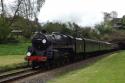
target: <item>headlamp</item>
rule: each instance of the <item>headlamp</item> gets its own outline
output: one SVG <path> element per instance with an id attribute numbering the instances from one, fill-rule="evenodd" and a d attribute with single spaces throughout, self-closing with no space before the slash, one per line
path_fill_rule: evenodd
<path id="1" fill-rule="evenodd" d="M 43 39 L 42 42 L 43 43 L 45 44 L 46 43 L 46 39 Z"/>
<path id="2" fill-rule="evenodd" d="M 27 56 L 31 56 L 31 53 L 29 52 L 27 52 Z"/>

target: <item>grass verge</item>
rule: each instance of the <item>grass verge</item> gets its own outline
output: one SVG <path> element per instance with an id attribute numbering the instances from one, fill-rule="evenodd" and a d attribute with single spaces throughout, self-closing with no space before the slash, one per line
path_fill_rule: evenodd
<path id="1" fill-rule="evenodd" d="M 125 51 L 119 51 L 121 52 L 117 52 L 109 55 L 110 56 L 104 57 L 105 58 L 99 60 L 94 63 L 88 63 L 88 66 L 72 71 L 71 71 L 67 73 L 63 74 L 55 79 L 48 82 L 49 83 L 125 83 L 125 78 L 124 80 L 125 74 Z M 93 65 L 90 65 L 91 64 Z"/>
<path id="2" fill-rule="evenodd" d="M 1 73 L 9 71 L 18 69 L 22 68 L 26 68 L 27 66 L 26 62 L 22 63 L 14 64 L 4 66 L 0 66 L 0 73 Z"/>
<path id="3" fill-rule="evenodd" d="M 24 67 L 27 65 L 25 61 L 24 60 L 24 59 L 27 49 L 28 46 L 32 44 L 30 43 L 17 43 L 15 44 L 10 43 L 6 44 L 0 44 L 0 72 L 11 70 L 19 68 Z"/>
<path id="4" fill-rule="evenodd" d="M 26 53 L 27 49 L 28 46 L 32 44 L 30 43 L 18 43 L 14 44 L 0 44 L 0 56 L 9 55 L 24 55 Z"/>
<path id="5" fill-rule="evenodd" d="M 0 56 L 0 72 L 6 71 L 19 68 L 27 66 L 26 65 L 26 63 L 24 59 L 25 56 L 23 55 L 7 55 L 5 56 Z"/>

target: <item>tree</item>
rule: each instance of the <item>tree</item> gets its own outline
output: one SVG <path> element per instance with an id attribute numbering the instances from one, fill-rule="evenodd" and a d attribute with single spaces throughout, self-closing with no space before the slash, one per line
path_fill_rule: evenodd
<path id="1" fill-rule="evenodd" d="M 3 0 L 1 0 L 1 4 L 2 10 L 1 16 L 4 16 L 4 12 L 5 14 L 4 9 L 4 4 Z"/>
<path id="2" fill-rule="evenodd" d="M 112 18 L 117 18 L 118 14 L 116 11 L 112 11 L 110 14 Z"/>
<path id="3" fill-rule="evenodd" d="M 72 34 L 72 30 L 68 28 L 68 25 L 61 23 L 53 23 L 51 22 L 46 24 L 43 26 L 43 30 L 44 29 L 49 33 L 55 32 L 59 32 L 64 34 L 68 34 L 71 35 Z"/>
<path id="4" fill-rule="evenodd" d="M 8 37 L 10 33 L 10 29 L 7 24 L 10 22 L 6 21 L 6 24 L 4 21 L 3 23 L 3 18 L 1 16 L 0 18 L 0 42 L 3 41 L 7 40 Z"/>
<path id="5" fill-rule="evenodd" d="M 26 22 L 25 25 L 26 23 L 25 28 L 24 30 L 23 28 L 24 32 L 25 34 L 26 32 L 25 37 L 27 37 L 27 38 L 31 36 L 32 32 L 33 31 L 31 30 L 36 27 L 36 29 L 39 29 L 37 27 L 41 27 L 39 23 L 38 24 L 38 20 L 37 16 L 40 11 L 41 8 L 45 2 L 45 0 L 18 0 L 17 3 L 17 4 L 21 4 L 17 6 L 18 10 L 17 15 L 25 18 L 23 19 L 27 19 L 24 21 Z M 35 22 L 31 21 L 33 18 Z M 33 26 L 35 25 L 35 27 Z"/>
<path id="6" fill-rule="evenodd" d="M 1 2 L 1 19 L 2 23 L 5 23 L 5 5 L 3 0 L 1 0 L 0 4 Z"/>
<path id="7" fill-rule="evenodd" d="M 1 10 L 0 14 L 1 12 L 0 21 L 0 41 L 3 41 L 7 39 L 9 35 L 10 31 L 10 30 L 8 26 L 9 21 L 7 20 L 5 12 L 5 7 L 4 0 L 1 0 L 0 4 L 1 2 Z"/>
<path id="8" fill-rule="evenodd" d="M 41 8 L 45 2 L 45 0 L 16 0 L 16 4 L 14 8 L 13 6 L 14 9 L 12 10 L 15 10 L 13 16 L 12 20 L 10 25 L 12 25 L 12 23 L 13 23 L 15 18 L 17 15 L 25 18 L 31 20 L 31 19 L 35 19 L 36 22 L 39 22 L 37 20 L 37 16 L 40 11 Z M 29 20 L 28 22 L 30 22 Z"/>
<path id="9" fill-rule="evenodd" d="M 8 7 L 12 9 L 8 11 L 5 8 L 6 3 L 5 5 L 4 0 L 1 0 L 1 9 L 2 9 L 0 13 L 1 14 L 0 21 L 0 40 L 4 40 L 3 41 L 8 39 L 10 37 L 12 26 L 18 25 L 20 25 L 16 23 L 20 23 L 23 28 L 22 30 L 24 31 L 25 35 L 25 37 L 30 37 L 32 32 L 32 28 L 35 26 L 36 28 L 36 26 L 38 27 L 41 25 L 38 23 L 37 16 L 38 12 L 39 14 L 40 9 L 45 1 L 46 0 L 15 0 L 14 4 L 8 5 L 6 6 L 10 6 Z M 30 21 L 34 19 L 35 17 L 35 21 L 36 22 Z M 19 20 L 23 20 L 21 24 L 21 21 L 17 21 Z M 5 13 L 9 14 L 8 15 L 7 17 Z"/>

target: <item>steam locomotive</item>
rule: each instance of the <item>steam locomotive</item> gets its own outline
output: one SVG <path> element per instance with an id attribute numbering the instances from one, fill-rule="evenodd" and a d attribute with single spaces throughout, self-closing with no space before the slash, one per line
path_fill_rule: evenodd
<path id="1" fill-rule="evenodd" d="M 62 62 L 68 61 L 72 61 L 76 59 L 77 58 L 81 59 L 86 57 L 86 54 L 89 53 L 99 52 L 106 51 L 114 49 L 114 48 L 113 44 L 107 42 L 92 40 L 93 39 L 79 38 L 75 38 L 69 35 L 62 34 L 57 32 L 53 32 L 52 34 L 46 34 L 39 32 L 35 34 L 32 39 L 32 46 L 29 47 L 27 53 L 26 59 L 33 69 L 34 68 L 41 66 L 45 64 L 49 64 L 50 65 Z"/>

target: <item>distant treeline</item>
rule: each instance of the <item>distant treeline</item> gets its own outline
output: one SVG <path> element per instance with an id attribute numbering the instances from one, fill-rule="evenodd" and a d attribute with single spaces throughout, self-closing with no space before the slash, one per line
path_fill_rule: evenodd
<path id="1" fill-rule="evenodd" d="M 99 40 L 107 41 L 111 42 L 115 42 L 124 41 L 125 39 L 125 30 L 123 29 L 119 29 L 113 28 L 113 21 L 111 20 L 105 20 L 102 22 L 98 24 L 94 24 L 96 25 L 93 27 L 88 26 L 84 27 L 77 25 L 79 24 L 69 22 L 65 23 L 55 22 L 50 22 L 43 24 L 39 24 L 37 20 L 33 21 L 30 20 L 21 16 L 15 16 L 14 19 L 13 24 L 12 22 L 11 26 L 7 25 L 11 23 L 12 18 L 8 17 L 4 17 L 4 21 L 3 22 L 3 18 L 1 15 L 0 20 L 0 43 L 9 42 L 15 42 L 26 41 L 30 41 L 31 38 L 33 34 L 37 31 L 39 31 L 46 30 L 48 34 L 54 32 L 59 32 L 63 34 L 66 34 L 71 35 L 75 37 L 89 38 Z M 122 19 L 124 20 L 124 18 Z M 122 22 L 124 23 L 124 21 Z"/>
<path id="2" fill-rule="evenodd" d="M 23 17 L 16 16 L 15 22 L 13 23 L 11 27 L 9 27 L 6 25 L 10 22 L 9 21 L 6 23 L 2 24 L 1 19 L 0 17 L 0 41 L 16 40 L 20 41 L 21 39 L 21 41 L 25 39 L 30 39 L 31 37 L 34 33 L 34 32 L 39 31 L 45 30 L 48 32 L 46 33 L 59 32 L 63 34 L 66 34 L 71 35 L 77 37 L 81 37 L 94 39 L 98 40 L 111 41 L 115 39 L 122 38 L 122 40 L 125 36 L 125 32 L 124 30 L 120 30 L 113 28 L 112 29 L 111 23 L 108 22 L 108 23 L 103 22 L 99 24 L 97 24 L 93 27 L 89 27 L 89 26 L 84 27 L 80 26 L 75 23 L 69 23 L 71 22 L 65 23 L 61 23 L 57 22 L 53 23 L 54 22 L 49 22 L 45 24 L 43 24 L 41 25 L 33 21 L 29 21 L 28 19 L 24 19 Z M 14 30 L 16 30 L 17 32 L 11 32 Z M 18 31 L 22 31 L 20 32 L 18 32 Z"/>
<path id="3" fill-rule="evenodd" d="M 125 37 L 125 16 L 124 16 L 121 18 L 117 18 L 117 12 L 115 11 L 109 12 L 111 13 L 105 12 L 104 13 L 104 21 L 98 24 L 94 24 L 96 25 L 93 27 L 88 26 L 84 27 L 80 26 L 75 23 L 68 22 L 68 23 L 53 22 L 49 22 L 41 25 L 38 21 L 37 15 L 39 14 L 41 8 L 44 4 L 47 1 L 45 0 L 17 0 L 11 4 L 11 2 L 8 6 L 4 1 L 5 0 L 1 0 L 0 3 L 1 6 L 0 7 L 0 43 L 17 42 L 26 41 L 30 41 L 31 38 L 34 33 L 34 32 L 43 30 L 43 29 L 47 31 L 47 33 L 55 32 L 59 32 L 64 34 L 68 34 L 77 37 L 81 37 L 94 39 L 99 40 L 114 42 L 120 42 L 124 43 Z M 118 28 L 113 28 L 116 27 Z"/>

